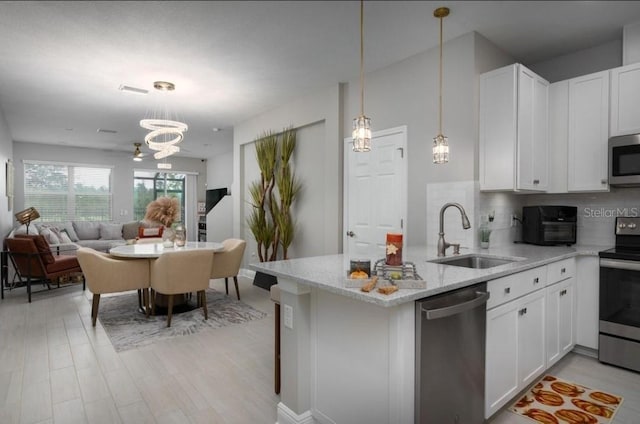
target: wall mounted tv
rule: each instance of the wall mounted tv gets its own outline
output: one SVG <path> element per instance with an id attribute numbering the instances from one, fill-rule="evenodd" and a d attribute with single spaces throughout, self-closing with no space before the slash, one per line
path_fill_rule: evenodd
<path id="1" fill-rule="evenodd" d="M 217 189 L 210 189 L 206 191 L 206 213 L 207 215 L 219 201 L 225 196 L 231 194 L 228 188 L 219 188 Z"/>

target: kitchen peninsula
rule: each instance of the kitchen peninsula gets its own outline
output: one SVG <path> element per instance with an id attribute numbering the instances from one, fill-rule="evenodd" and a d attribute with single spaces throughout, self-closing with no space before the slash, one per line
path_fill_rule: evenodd
<path id="1" fill-rule="evenodd" d="M 515 245 L 501 249 L 463 249 L 460 256 L 473 253 L 517 259 L 510 263 L 486 269 L 473 269 L 427 262 L 436 259 L 436 247 L 412 247 L 405 249 L 405 260 L 415 264 L 419 275 L 426 281 L 426 287 L 419 289 L 402 289 L 388 296 L 373 291 L 366 294 L 357 288 L 345 288 L 349 257 L 334 255 L 252 264 L 251 268 L 277 277 L 281 292 L 281 346 L 282 382 L 281 401 L 278 407 L 278 424 L 327 422 L 352 423 L 414 423 L 415 321 L 414 301 L 581 255 L 596 256 L 601 246 L 546 247 Z"/>

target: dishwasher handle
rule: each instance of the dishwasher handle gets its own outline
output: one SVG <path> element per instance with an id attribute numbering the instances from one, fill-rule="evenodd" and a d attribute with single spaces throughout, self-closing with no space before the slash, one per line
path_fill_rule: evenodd
<path id="1" fill-rule="evenodd" d="M 476 297 L 471 300 L 464 302 L 441 308 L 429 309 L 422 306 L 423 315 L 427 320 L 431 320 L 443 318 L 458 314 L 475 308 L 487 302 L 490 295 L 488 292 L 484 292 L 476 291 Z"/>

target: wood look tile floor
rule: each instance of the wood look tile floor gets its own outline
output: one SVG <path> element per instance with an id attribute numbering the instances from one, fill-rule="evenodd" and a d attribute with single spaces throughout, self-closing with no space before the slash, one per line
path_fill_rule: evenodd
<path id="1" fill-rule="evenodd" d="M 278 398 L 273 391 L 273 307 L 267 291 L 256 287 L 247 278 L 239 278 L 242 301 L 268 313 L 264 319 L 217 329 L 208 329 L 197 334 L 175 338 L 138 349 L 116 353 L 99 321 L 95 328 L 91 327 L 89 293 L 83 293 L 79 286 L 55 290 L 50 293 L 34 295 L 32 304 L 27 304 L 24 289 L 12 290 L 0 304 L 0 424 L 146 423 L 275 424 Z M 612 424 L 640 424 L 640 374 L 604 365 L 594 359 L 570 353 L 548 372 L 565 379 L 624 396 L 625 400 Z M 503 410 L 490 420 L 491 424 L 524 424 L 532 421 Z M 211 287 L 224 291 L 223 280 L 215 280 Z"/>

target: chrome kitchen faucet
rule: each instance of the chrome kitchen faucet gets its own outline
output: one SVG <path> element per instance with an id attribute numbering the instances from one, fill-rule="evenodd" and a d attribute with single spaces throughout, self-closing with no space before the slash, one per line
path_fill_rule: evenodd
<path id="1" fill-rule="evenodd" d="M 468 218 L 466 213 L 464 209 L 460 204 L 456 203 L 447 203 L 441 207 L 439 218 L 439 237 L 437 247 L 437 256 L 441 257 L 445 256 L 446 250 L 448 247 L 453 246 L 454 249 L 453 254 L 459 254 L 460 244 L 451 244 L 445 241 L 444 236 L 444 213 L 447 208 L 452 206 L 457 208 L 460 211 L 462 219 L 462 225 L 463 229 L 469 229 L 471 226 Z"/>

